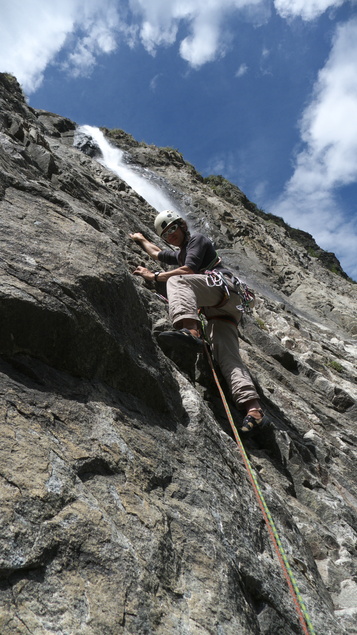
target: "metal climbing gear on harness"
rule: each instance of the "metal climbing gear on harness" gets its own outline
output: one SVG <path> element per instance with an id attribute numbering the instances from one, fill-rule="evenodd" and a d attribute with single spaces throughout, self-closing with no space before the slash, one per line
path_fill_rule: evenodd
<path id="1" fill-rule="evenodd" d="M 222 277 L 227 277 L 228 279 L 235 288 L 231 292 L 238 294 L 241 299 L 241 304 L 237 305 L 237 309 L 243 312 L 250 312 L 255 305 L 255 294 L 253 290 L 247 284 L 243 282 L 236 276 L 232 274 L 228 274 L 224 273 Z"/>
<path id="2" fill-rule="evenodd" d="M 207 277 L 207 286 L 211 287 L 216 286 L 226 286 L 226 282 L 225 282 L 221 273 L 213 270 L 212 271 L 208 270 L 204 270 Z"/>
<path id="3" fill-rule="evenodd" d="M 206 270 L 205 272 L 206 278 L 206 282 L 208 287 L 221 287 L 223 294 L 222 300 L 216 305 L 212 308 L 220 308 L 224 306 L 228 301 L 230 297 L 230 292 L 226 281 L 221 273 L 213 270 L 213 271 Z"/>
<path id="4" fill-rule="evenodd" d="M 224 294 L 222 301 L 217 305 L 215 305 L 215 309 L 224 306 L 230 297 L 231 293 L 237 294 L 241 300 L 240 304 L 235 308 L 242 312 L 249 312 L 255 305 L 255 292 L 250 288 L 236 276 L 232 274 L 216 271 L 205 270 L 207 286 L 211 287 L 215 286 L 222 287 Z"/>

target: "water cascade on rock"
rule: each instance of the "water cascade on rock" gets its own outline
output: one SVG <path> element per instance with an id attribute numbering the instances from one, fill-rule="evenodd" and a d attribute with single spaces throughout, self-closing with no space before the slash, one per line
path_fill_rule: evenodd
<path id="1" fill-rule="evenodd" d="M 141 170 L 136 166 L 130 166 L 125 160 L 125 153 L 119 148 L 110 144 L 99 128 L 88 125 L 83 125 L 78 128 L 77 133 L 77 139 L 82 135 L 93 140 L 95 144 L 99 149 L 101 153 L 102 157 L 96 157 L 99 162 L 123 180 L 155 209 L 159 212 L 165 209 L 173 209 L 178 211 L 176 202 L 163 192 L 159 185 L 155 184 L 150 180 L 154 177 L 149 170 Z"/>

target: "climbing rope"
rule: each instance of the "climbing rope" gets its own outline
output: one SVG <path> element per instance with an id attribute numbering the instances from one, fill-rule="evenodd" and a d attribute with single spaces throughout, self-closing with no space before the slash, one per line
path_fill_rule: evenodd
<path id="1" fill-rule="evenodd" d="M 302 630 L 305 635 L 316 635 L 308 613 L 281 542 L 275 525 L 249 460 L 233 420 L 233 418 L 213 364 L 212 358 L 206 342 L 204 339 L 204 346 L 211 369 L 231 427 L 255 494 L 258 503 L 263 515 L 269 535 L 281 566 L 286 580 L 298 615 Z"/>
<path id="2" fill-rule="evenodd" d="M 205 326 L 203 316 L 200 312 L 199 316 L 203 338 L 204 347 L 213 375 L 215 382 L 219 392 L 235 439 L 239 449 L 256 497 L 258 504 L 260 508 L 273 546 L 280 564 L 290 592 L 300 623 L 304 635 L 316 635 L 312 623 L 286 555 L 274 522 L 268 507 L 241 440 L 236 427 L 225 396 L 214 368 L 213 362 L 205 336 Z M 155 295 L 167 303 L 167 299 L 163 296 Z"/>

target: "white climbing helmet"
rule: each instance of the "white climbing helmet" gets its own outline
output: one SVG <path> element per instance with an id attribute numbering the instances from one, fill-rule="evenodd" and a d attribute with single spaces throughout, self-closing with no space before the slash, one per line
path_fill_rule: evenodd
<path id="1" fill-rule="evenodd" d="M 183 220 L 180 214 L 174 211 L 170 210 L 165 210 L 160 212 L 155 219 L 154 224 L 156 233 L 161 237 L 163 233 L 164 233 L 168 226 L 175 222 Z"/>

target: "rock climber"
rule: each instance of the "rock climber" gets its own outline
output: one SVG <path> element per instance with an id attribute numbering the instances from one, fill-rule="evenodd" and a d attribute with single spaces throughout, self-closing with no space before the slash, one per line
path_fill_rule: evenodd
<path id="1" fill-rule="evenodd" d="M 167 265 L 173 265 L 174 269 L 167 271 L 162 270 L 154 272 L 143 266 L 138 266 L 133 273 L 148 281 L 162 282 L 166 284 L 169 314 L 174 330 L 160 333 L 159 338 L 163 341 L 182 346 L 188 346 L 199 351 L 203 349 L 203 341 L 200 335 L 198 308 L 203 312 L 207 321 L 206 336 L 210 344 L 213 355 L 228 385 L 237 408 L 246 412 L 240 431 L 246 433 L 263 426 L 268 422 L 260 406 L 259 398 L 249 373 L 240 357 L 237 327 L 242 315 L 242 304 L 234 282 L 234 275 L 228 270 L 224 268 L 212 242 L 200 232 L 191 235 L 185 220 L 176 211 L 166 210 L 157 215 L 154 223 L 156 232 L 168 245 L 177 249 L 163 249 L 148 240 L 140 233 L 130 234 L 130 238 L 140 245 L 151 258 Z"/>

